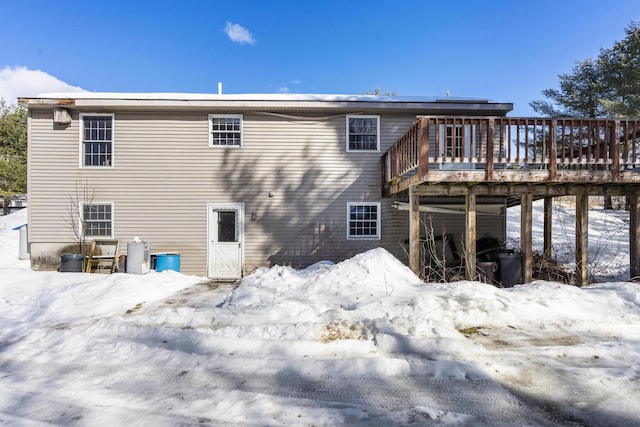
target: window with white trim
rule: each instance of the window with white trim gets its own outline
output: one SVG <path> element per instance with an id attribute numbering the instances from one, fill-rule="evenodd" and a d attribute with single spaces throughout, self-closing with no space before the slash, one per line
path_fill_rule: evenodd
<path id="1" fill-rule="evenodd" d="M 348 239 L 380 239 L 380 202 L 350 202 L 348 205 L 348 228 L 347 233 Z"/>
<path id="2" fill-rule="evenodd" d="M 84 237 L 89 238 L 113 238 L 113 203 L 92 203 L 81 205 L 81 223 L 80 223 Z"/>
<path id="3" fill-rule="evenodd" d="M 243 115 L 227 115 L 209 114 L 209 147 L 242 147 L 242 129 Z"/>
<path id="4" fill-rule="evenodd" d="M 347 151 L 379 151 L 380 143 L 380 116 L 358 115 L 346 115 Z"/>
<path id="5" fill-rule="evenodd" d="M 114 114 L 80 114 L 82 155 L 81 165 L 84 167 L 111 167 L 113 164 L 113 128 Z"/>

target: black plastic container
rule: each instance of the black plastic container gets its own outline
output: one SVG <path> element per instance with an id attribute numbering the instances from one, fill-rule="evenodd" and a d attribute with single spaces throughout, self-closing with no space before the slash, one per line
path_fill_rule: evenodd
<path id="1" fill-rule="evenodd" d="M 523 284 L 522 265 L 522 257 L 520 253 L 513 251 L 503 251 L 495 254 L 494 256 L 498 264 L 498 277 L 502 287 L 511 287 L 517 284 Z"/>
<path id="2" fill-rule="evenodd" d="M 80 254 L 71 254 L 65 253 L 61 255 L 61 258 L 59 272 L 83 272 L 83 261 L 84 257 Z"/>

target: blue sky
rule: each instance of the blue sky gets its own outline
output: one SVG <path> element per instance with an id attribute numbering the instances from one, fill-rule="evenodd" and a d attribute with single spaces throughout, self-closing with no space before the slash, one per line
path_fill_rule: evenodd
<path id="1" fill-rule="evenodd" d="M 624 29 L 632 20 L 640 21 L 640 1 L 631 0 L 534 1 L 348 1 L 220 1 L 190 0 L 172 1 L 152 0 L 106 1 L 36 0 L 22 1 L 0 0 L 0 97 L 31 96 L 31 91 L 59 91 L 64 84 L 90 91 L 215 93 L 221 81 L 225 93 L 290 93 L 358 94 L 377 88 L 404 96 L 445 96 L 484 98 L 516 104 L 512 115 L 534 115 L 527 103 L 542 98 L 541 90 L 558 86 L 558 74 L 569 73 L 577 61 L 597 56 L 601 48 L 607 48 L 625 37 Z"/>

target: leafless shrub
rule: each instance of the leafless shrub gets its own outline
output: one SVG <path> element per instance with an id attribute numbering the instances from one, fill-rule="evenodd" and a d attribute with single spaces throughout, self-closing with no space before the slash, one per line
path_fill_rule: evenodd
<path id="1" fill-rule="evenodd" d="M 421 227 L 423 231 L 420 240 L 420 271 L 418 275 L 422 280 L 428 283 L 447 283 L 466 279 L 464 256 L 464 252 L 458 252 L 452 236 L 446 233 L 446 229 L 442 229 L 440 234 L 436 234 L 430 217 L 426 220 L 421 220 Z M 400 245 L 407 257 L 409 257 L 408 242 Z"/>
<path id="2" fill-rule="evenodd" d="M 76 181 L 75 189 L 75 193 L 68 196 L 67 216 L 63 220 L 71 230 L 78 245 L 78 253 L 86 255 L 87 249 L 87 237 L 86 233 L 87 227 L 86 221 L 82 211 L 83 206 L 92 204 L 96 195 L 95 190 L 90 188 L 87 180 L 82 184 Z"/>
<path id="3" fill-rule="evenodd" d="M 600 229 L 593 229 L 593 225 L 590 226 L 589 235 L 589 283 L 605 280 L 616 280 L 624 278 L 624 272 L 617 274 L 612 274 L 611 262 L 622 256 L 622 253 L 629 248 L 620 244 L 619 236 L 628 234 L 628 220 L 621 223 L 617 221 L 609 221 Z M 575 217 L 569 212 L 565 215 L 554 215 L 554 233 L 557 237 L 553 244 L 551 257 L 556 264 L 566 272 L 570 271 L 567 279 L 557 280 L 562 283 L 575 283 L 575 272 L 570 270 L 575 267 Z M 559 213 L 566 211 L 575 210 L 575 197 L 571 196 L 554 198 L 554 209 Z M 590 209 L 601 207 L 602 197 L 589 197 L 589 203 Z M 537 278 L 535 268 L 536 262 L 534 258 L 534 278 L 550 280 L 545 274 Z M 624 201 L 623 197 L 613 199 L 615 203 L 621 205 Z M 562 272 L 557 272 L 556 276 L 563 278 Z M 547 267 L 543 262 L 542 271 Z"/>
<path id="4" fill-rule="evenodd" d="M 575 284 L 575 272 L 569 271 L 557 261 L 551 258 L 543 256 L 544 255 L 534 252 L 532 262 L 533 278 L 539 280 L 544 280 L 568 284 Z"/>

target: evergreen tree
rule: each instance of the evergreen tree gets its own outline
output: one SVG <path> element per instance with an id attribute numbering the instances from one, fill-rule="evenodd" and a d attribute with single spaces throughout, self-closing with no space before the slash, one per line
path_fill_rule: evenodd
<path id="1" fill-rule="evenodd" d="M 546 89 L 541 93 L 551 101 L 538 100 L 531 102 L 530 106 L 538 113 L 551 117 L 563 116 L 581 118 L 614 117 L 624 118 L 640 116 L 640 26 L 633 21 L 625 30 L 626 39 L 616 42 L 611 49 L 602 49 L 596 60 L 589 59 L 577 63 L 570 74 L 559 75 L 560 89 Z M 611 197 L 605 197 L 605 209 L 612 209 Z"/>
<path id="2" fill-rule="evenodd" d="M 632 21 L 630 25 L 625 29 L 626 36 L 624 40 L 616 42 L 612 48 L 601 50 L 598 65 L 602 72 L 604 84 L 609 88 L 609 96 L 603 98 L 601 102 L 603 106 L 611 116 L 625 118 L 636 117 L 640 116 L 640 27 L 638 23 Z"/>
<path id="3" fill-rule="evenodd" d="M 610 90 L 605 83 L 598 61 L 589 58 L 575 65 L 571 74 L 559 74 L 559 83 L 560 89 L 546 89 L 542 91 L 543 95 L 552 101 L 537 100 L 530 103 L 534 111 L 548 117 L 574 117 L 578 118 L 601 117 L 606 115 L 607 111 L 600 101 L 610 96 Z"/>
<path id="4" fill-rule="evenodd" d="M 551 101 L 539 100 L 534 101 L 529 104 L 536 112 L 549 117 L 563 116 L 580 118 L 597 117 L 640 117 L 640 25 L 633 21 L 625 30 L 627 36 L 623 40 L 616 42 L 612 48 L 602 49 L 596 61 L 590 58 L 577 63 L 570 74 L 560 74 L 559 79 L 559 89 L 546 89 L 541 93 Z"/>
<path id="5" fill-rule="evenodd" d="M 0 196 L 3 202 L 3 214 L 7 215 L 9 205 L 12 198 L 17 195 L 26 193 L 27 189 L 27 113 L 24 108 L 17 106 L 8 106 L 4 100 L 0 98 Z"/>

